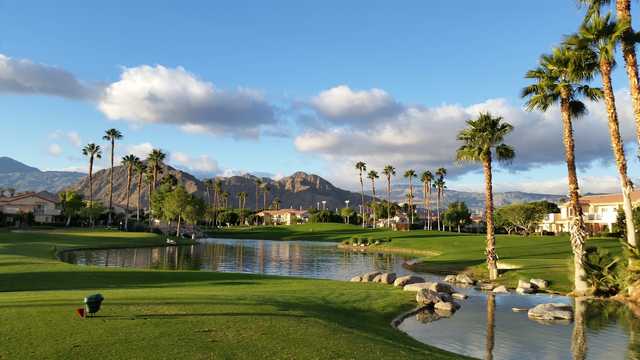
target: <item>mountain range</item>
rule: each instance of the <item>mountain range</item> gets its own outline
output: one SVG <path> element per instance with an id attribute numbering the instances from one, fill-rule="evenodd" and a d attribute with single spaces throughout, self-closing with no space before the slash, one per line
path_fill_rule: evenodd
<path id="1" fill-rule="evenodd" d="M 237 206 L 237 194 L 245 191 L 248 195 L 246 202 L 248 208 L 263 207 L 264 198 L 261 192 L 256 200 L 256 180 L 260 179 L 270 187 L 267 201 L 269 205 L 275 198 L 279 198 L 281 208 L 310 208 L 322 205 L 323 200 L 327 209 L 342 208 L 348 199 L 351 206 L 356 206 L 361 202 L 359 193 L 338 188 L 320 176 L 303 172 L 298 172 L 277 180 L 248 174 L 228 177 L 218 177 L 222 184 L 223 190 L 230 193 L 229 206 Z M 88 198 L 89 194 L 88 178 L 84 173 L 59 171 L 43 171 L 7 157 L 0 157 L 0 187 L 14 189 L 18 191 L 43 191 L 58 192 L 65 189 L 78 191 Z M 564 196 L 521 192 L 498 192 L 493 195 L 496 207 L 512 203 L 544 200 L 559 202 Z M 460 191 L 447 189 L 445 193 L 444 204 L 456 201 L 463 201 L 473 210 L 480 211 L 484 206 L 484 193 Z M 164 173 L 170 173 L 191 192 L 205 199 L 208 195 L 203 181 L 186 172 L 167 166 Z M 123 206 L 126 202 L 126 189 L 127 175 L 125 167 L 117 166 L 114 170 L 114 202 Z M 94 174 L 94 198 L 100 200 L 106 205 L 108 198 L 108 169 L 99 171 Z M 406 183 L 398 182 L 392 185 L 392 201 L 404 202 L 407 187 Z M 376 195 L 380 198 L 386 198 L 385 185 L 379 181 Z M 137 195 L 134 178 L 132 186 L 131 206 L 135 206 Z M 416 199 L 422 199 L 421 184 L 416 184 L 414 188 Z M 142 204 L 147 204 L 147 193 L 144 189 L 142 195 Z M 371 191 L 366 189 L 367 201 L 371 199 Z"/>

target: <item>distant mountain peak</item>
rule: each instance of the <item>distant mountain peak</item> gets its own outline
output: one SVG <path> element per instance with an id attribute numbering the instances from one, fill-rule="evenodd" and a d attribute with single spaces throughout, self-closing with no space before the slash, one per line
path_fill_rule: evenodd
<path id="1" fill-rule="evenodd" d="M 25 164 L 9 157 L 4 156 L 0 158 L 0 173 L 4 174 L 11 173 L 35 173 L 42 172 L 38 168 L 32 167 Z"/>

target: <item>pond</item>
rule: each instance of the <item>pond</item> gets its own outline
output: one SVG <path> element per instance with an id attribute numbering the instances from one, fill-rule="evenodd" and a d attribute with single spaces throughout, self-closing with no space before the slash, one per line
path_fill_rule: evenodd
<path id="1" fill-rule="evenodd" d="M 613 359 L 640 358 L 640 336 L 634 336 L 640 329 L 640 322 L 625 307 L 613 302 L 581 302 L 573 304 L 573 300 L 564 296 L 502 294 L 493 296 L 473 288 L 458 288 L 468 295 L 468 299 L 459 301 L 463 308 L 450 317 L 441 319 L 437 314 L 426 311 L 407 318 L 400 324 L 399 329 L 421 342 L 459 354 L 486 359 Z M 402 266 L 411 257 L 393 254 L 358 252 L 338 249 L 333 242 L 204 239 L 195 245 L 172 247 L 72 251 L 63 253 L 63 261 L 81 265 L 250 273 L 341 280 L 347 280 L 356 275 L 371 271 L 395 272 L 400 275 L 414 274 Z M 572 303 L 576 309 L 576 321 L 567 323 L 540 323 L 528 319 L 525 312 L 513 312 L 512 308 L 528 308 L 547 302 Z M 428 281 L 440 280 L 440 276 L 429 274 L 418 274 Z"/>

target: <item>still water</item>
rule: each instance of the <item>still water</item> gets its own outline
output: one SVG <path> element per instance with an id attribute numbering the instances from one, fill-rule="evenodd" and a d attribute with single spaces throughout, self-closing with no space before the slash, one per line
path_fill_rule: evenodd
<path id="1" fill-rule="evenodd" d="M 632 315 L 626 307 L 612 302 L 592 302 L 580 301 L 575 305 L 573 300 L 563 296 L 499 294 L 494 296 L 472 288 L 458 289 L 468 295 L 469 299 L 459 301 L 463 308 L 450 317 L 441 319 L 437 314 L 425 312 L 406 318 L 398 328 L 421 342 L 456 353 L 478 358 L 493 359 L 640 359 L 640 321 Z M 337 249 L 335 243 L 292 241 L 205 239 L 196 245 L 173 247 L 74 251 L 63 253 L 63 261 L 83 265 L 251 273 L 342 280 L 370 271 L 395 272 L 400 275 L 413 273 L 402 266 L 410 257 L 393 254 L 355 252 Z M 576 310 L 576 321 L 563 323 L 540 323 L 528 319 L 525 312 L 513 312 L 512 308 L 529 308 L 547 302 L 572 303 Z M 439 276 L 427 274 L 418 274 L 430 281 L 439 280 Z"/>

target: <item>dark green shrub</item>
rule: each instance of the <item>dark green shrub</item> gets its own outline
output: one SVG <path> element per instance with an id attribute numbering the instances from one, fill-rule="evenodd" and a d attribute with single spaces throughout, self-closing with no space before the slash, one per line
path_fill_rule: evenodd
<path id="1" fill-rule="evenodd" d="M 613 295 L 617 293 L 625 287 L 627 274 L 624 263 L 620 257 L 614 256 L 605 249 L 593 247 L 589 247 L 585 249 L 585 259 L 584 264 L 587 282 L 594 288 L 596 294 L 601 295 Z"/>

